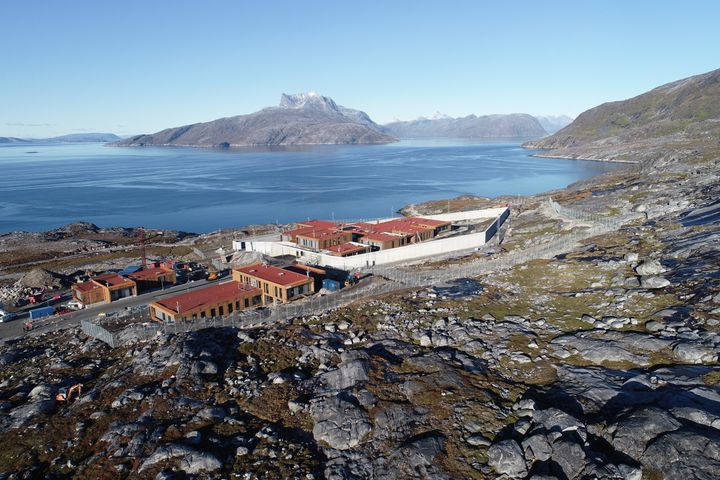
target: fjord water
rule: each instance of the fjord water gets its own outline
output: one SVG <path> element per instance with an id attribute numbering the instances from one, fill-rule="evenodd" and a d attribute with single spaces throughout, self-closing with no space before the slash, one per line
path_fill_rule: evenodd
<path id="1" fill-rule="evenodd" d="M 41 231 L 79 220 L 92 222 L 101 226 L 142 226 L 198 232 L 262 223 L 285 222 L 308 218 L 358 219 L 388 216 L 406 204 L 467 194 L 486 196 L 537 193 L 565 186 L 575 181 L 613 169 L 615 165 L 599 162 L 534 158 L 517 143 L 483 143 L 460 141 L 408 141 L 387 145 L 227 150 L 181 148 L 119 148 L 97 144 L 0 146 L 0 232 L 20 230 Z"/>

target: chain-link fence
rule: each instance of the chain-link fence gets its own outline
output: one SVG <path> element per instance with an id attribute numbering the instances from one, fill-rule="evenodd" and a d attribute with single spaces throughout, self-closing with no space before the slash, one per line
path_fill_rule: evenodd
<path id="1" fill-rule="evenodd" d="M 462 265 L 453 265 L 443 268 L 437 268 L 431 271 L 424 271 L 416 267 L 414 270 L 398 267 L 378 267 L 373 269 L 373 273 L 395 281 L 408 286 L 420 286 L 437 284 L 460 278 L 472 278 L 495 271 L 501 270 L 533 260 L 553 257 L 571 250 L 582 240 L 617 229 L 629 220 L 633 219 L 636 215 L 630 215 L 615 217 L 607 217 L 561 206 L 549 198 L 549 205 L 558 215 L 573 219 L 587 222 L 593 224 L 590 228 L 567 234 L 541 244 L 532 246 L 522 250 L 508 253 L 498 257 L 484 258 Z"/>
<path id="2" fill-rule="evenodd" d="M 191 322 L 156 323 L 152 322 L 135 323 L 116 332 L 112 332 L 94 323 L 83 321 L 83 331 L 88 335 L 106 342 L 113 347 L 123 345 L 133 341 L 150 339 L 160 334 L 181 333 L 215 327 L 249 328 L 286 322 L 294 318 L 300 318 L 320 314 L 365 298 L 406 288 L 435 285 L 461 278 L 470 278 L 505 269 L 536 259 L 551 258 L 571 250 L 582 240 L 617 229 L 635 215 L 607 217 L 564 207 L 549 199 L 549 205 L 558 215 L 595 224 L 589 228 L 562 236 L 541 244 L 495 257 L 487 257 L 462 265 L 453 265 L 428 271 L 417 267 L 413 269 L 397 267 L 374 267 L 368 271 L 374 275 L 357 285 L 325 295 L 317 295 L 286 304 L 279 304 L 255 310 L 236 312 L 228 316 L 198 319 Z M 383 277 L 388 280 L 381 280 L 376 277 Z"/>
<path id="3" fill-rule="evenodd" d="M 149 321 L 133 323 L 113 332 L 101 324 L 87 321 L 82 321 L 82 329 L 85 334 L 103 341 L 113 347 L 124 345 L 135 341 L 150 339 L 160 334 L 175 334 L 204 329 L 221 327 L 248 328 L 287 322 L 292 319 L 318 315 L 336 308 L 344 306 L 364 298 L 397 290 L 406 287 L 390 281 L 370 278 L 358 285 L 325 295 L 317 295 L 290 303 L 274 305 L 259 309 L 243 311 L 220 317 L 210 317 L 184 322 L 170 322 L 160 323 Z"/>

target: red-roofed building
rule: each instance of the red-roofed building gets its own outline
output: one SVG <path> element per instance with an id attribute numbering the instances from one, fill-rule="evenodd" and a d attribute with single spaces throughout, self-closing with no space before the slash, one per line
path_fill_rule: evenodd
<path id="1" fill-rule="evenodd" d="M 344 244 L 361 243 L 367 245 L 374 250 L 380 250 L 399 247 L 431 239 L 451 228 L 450 222 L 419 217 L 403 217 L 376 223 L 362 222 L 346 224 L 320 220 L 312 220 L 296 224 L 298 228 L 284 232 L 280 240 L 293 242 L 300 246 L 319 251 L 329 251 L 336 255 L 344 256 L 365 253 L 358 248 L 352 248 Z"/>
<path id="2" fill-rule="evenodd" d="M 262 305 L 262 293 L 259 289 L 243 283 L 232 281 L 190 291 L 153 302 L 149 307 L 151 318 L 157 321 L 164 322 L 196 320 L 202 318 L 222 317 L 236 312 Z"/>
<path id="3" fill-rule="evenodd" d="M 357 243 L 347 242 L 334 246 L 330 247 L 326 249 L 332 255 L 336 256 L 345 257 L 359 254 L 364 253 L 371 251 L 371 247 L 368 245 L 359 244 Z"/>
<path id="4" fill-rule="evenodd" d="M 156 267 L 148 268 L 126 275 L 136 283 L 139 291 L 145 291 L 168 286 L 174 285 L 176 281 L 176 275 L 174 269 L 164 266 L 162 264 Z"/>
<path id="5" fill-rule="evenodd" d="M 103 302 L 108 303 L 119 299 L 137 295 L 137 286 L 134 281 L 124 277 L 115 273 L 108 273 L 91 278 L 89 281 L 75 284 L 72 287 L 72 294 L 74 299 L 86 305 Z"/>
<path id="6" fill-rule="evenodd" d="M 250 266 L 239 268 L 233 270 L 233 280 L 243 283 L 248 284 L 261 289 L 263 293 L 263 304 L 276 303 L 284 303 L 314 292 L 313 278 L 291 271 L 277 267 L 263 264 L 256 264 Z"/>

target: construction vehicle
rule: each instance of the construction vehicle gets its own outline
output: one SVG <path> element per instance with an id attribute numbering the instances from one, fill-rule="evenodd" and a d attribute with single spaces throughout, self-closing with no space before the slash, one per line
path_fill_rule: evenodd
<path id="1" fill-rule="evenodd" d="M 213 281 L 218 279 L 219 277 L 218 272 L 213 270 L 207 274 L 206 279 L 208 281 Z"/>
<path id="2" fill-rule="evenodd" d="M 344 286 L 349 287 L 357 284 L 361 278 L 361 274 L 359 273 L 354 273 L 356 274 L 349 273 L 346 278 L 344 282 Z"/>
<path id="3" fill-rule="evenodd" d="M 64 387 L 60 388 L 55 398 L 57 402 L 69 402 L 72 400 L 73 394 L 76 394 L 76 401 L 81 396 L 83 384 L 81 383 L 77 383 L 68 388 Z"/>

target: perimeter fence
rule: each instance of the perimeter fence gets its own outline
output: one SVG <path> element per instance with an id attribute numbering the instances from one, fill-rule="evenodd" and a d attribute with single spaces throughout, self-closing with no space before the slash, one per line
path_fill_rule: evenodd
<path id="1" fill-rule="evenodd" d="M 535 259 L 550 258 L 571 251 L 582 240 L 620 228 L 623 224 L 633 219 L 635 215 L 608 217 L 562 206 L 548 198 L 549 206 L 560 216 L 593 224 L 590 228 L 561 236 L 547 242 L 497 256 L 490 256 L 465 264 L 442 267 L 431 270 L 422 270 L 422 266 L 408 267 L 373 267 L 366 271 L 374 276 L 364 280 L 357 285 L 324 295 L 317 295 L 287 304 L 279 304 L 259 309 L 233 313 L 226 316 L 200 319 L 189 322 L 167 322 L 163 323 L 145 322 L 131 324 L 120 330 L 113 332 L 94 322 L 82 321 L 83 333 L 108 343 L 112 348 L 140 340 L 151 339 L 161 334 L 176 334 L 216 327 L 249 328 L 287 322 L 291 319 L 317 315 L 362 299 L 407 288 L 437 285 L 461 278 L 471 278 L 509 268 Z M 385 281 L 374 277 L 385 277 Z"/>

